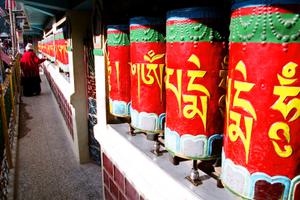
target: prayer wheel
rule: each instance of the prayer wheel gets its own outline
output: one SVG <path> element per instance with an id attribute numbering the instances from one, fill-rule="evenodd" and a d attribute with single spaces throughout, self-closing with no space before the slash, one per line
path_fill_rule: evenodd
<path id="1" fill-rule="evenodd" d="M 300 97 L 300 53 L 300 1 L 291 0 L 250 0 L 246 1 L 233 1 L 230 29 L 229 70 L 227 86 L 226 107 L 226 114 L 223 157 L 222 166 L 222 181 L 227 188 L 243 198 L 259 200 L 268 199 L 296 200 L 300 199 Z"/>
<path id="2" fill-rule="evenodd" d="M 59 29 L 55 35 L 54 34 L 55 42 L 54 40 L 55 46 L 55 53 L 56 61 L 60 67 L 63 71 L 68 71 L 68 62 L 69 64 L 68 58 L 67 45 L 68 43 L 66 39 L 64 39 L 63 31 L 61 28 L 60 31 Z"/>
<path id="3" fill-rule="evenodd" d="M 49 35 L 49 55 L 54 61 L 55 59 L 55 48 L 54 39 L 54 35 L 53 33 L 50 37 Z"/>
<path id="4" fill-rule="evenodd" d="M 128 25 L 110 25 L 107 29 L 107 38 L 108 60 L 108 69 L 109 91 L 109 97 L 110 111 L 112 115 L 120 117 L 129 117 L 130 113 L 130 103 L 131 99 L 130 88 L 130 50 L 129 33 L 129 29 Z"/>
<path id="5" fill-rule="evenodd" d="M 225 92 L 226 74 L 224 75 L 226 68 L 226 48 L 223 33 L 220 13 L 216 8 L 204 7 L 195 7 L 169 11 L 167 14 L 167 19 L 166 74 L 166 114 L 165 145 L 166 149 L 173 155 L 179 157 L 196 160 L 207 160 L 221 156 L 223 125 L 224 120 L 220 108 L 221 104 L 225 105 Z"/>
<path id="6" fill-rule="evenodd" d="M 131 118 L 131 124 L 133 128 L 147 133 L 148 139 L 162 132 L 165 119 L 165 97 L 164 80 L 165 58 L 165 43 L 164 32 L 165 26 L 162 20 L 156 18 L 144 17 L 136 17 L 130 19 L 130 46 L 131 68 L 131 75 L 132 79 L 131 84 L 131 97 L 132 101 Z"/>

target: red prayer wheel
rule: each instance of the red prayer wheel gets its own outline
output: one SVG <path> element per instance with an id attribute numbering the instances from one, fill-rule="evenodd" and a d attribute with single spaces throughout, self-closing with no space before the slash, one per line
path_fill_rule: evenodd
<path id="1" fill-rule="evenodd" d="M 49 36 L 49 53 L 48 53 L 51 58 L 55 60 L 55 54 L 54 56 L 55 52 L 55 48 L 54 39 L 54 35 L 53 34 Z"/>
<path id="2" fill-rule="evenodd" d="M 226 61 L 226 48 L 223 35 L 223 30 L 217 30 L 223 26 L 220 14 L 216 8 L 204 7 L 195 7 L 169 11 L 167 15 L 167 19 L 166 76 L 166 117 L 165 140 L 165 147 L 172 155 L 195 160 L 202 159 L 202 160 L 215 158 L 221 155 L 223 127 L 223 123 L 224 119 L 220 110 L 220 104 L 225 105 Z"/>
<path id="3" fill-rule="evenodd" d="M 68 71 L 68 56 L 67 45 L 68 43 L 66 39 L 64 38 L 63 31 L 61 28 L 54 36 L 55 40 L 55 45 L 56 61 L 60 66 L 63 70 L 64 71 Z"/>
<path id="4" fill-rule="evenodd" d="M 143 131 L 148 133 L 148 139 L 149 139 L 156 134 L 162 132 L 165 119 L 165 100 L 164 79 L 165 57 L 165 39 L 163 34 L 164 30 L 164 24 L 160 19 L 147 17 L 136 17 L 130 19 L 130 44 L 131 66 L 131 75 L 132 79 L 131 84 L 131 97 L 132 101 L 131 118 L 131 124 L 133 128 Z"/>
<path id="5" fill-rule="evenodd" d="M 257 200 L 266 199 L 296 199 L 300 199 L 300 97 L 300 55 L 300 21 L 299 17 L 300 11 L 300 2 L 296 0 L 250 0 L 246 1 L 235 1 L 232 8 L 230 31 L 229 68 L 227 96 L 223 162 L 222 167 L 222 180 L 226 188 L 244 198 Z"/>
<path id="6" fill-rule="evenodd" d="M 109 91 L 109 95 L 110 111 L 114 116 L 123 117 L 129 117 L 130 113 L 130 103 L 131 99 L 130 88 L 130 50 L 129 33 L 129 29 L 128 25 L 111 25 L 107 27 L 107 39 L 108 59 Z"/>

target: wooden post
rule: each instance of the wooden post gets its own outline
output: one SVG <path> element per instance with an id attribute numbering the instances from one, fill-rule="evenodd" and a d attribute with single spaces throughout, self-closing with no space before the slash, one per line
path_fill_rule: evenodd
<path id="1" fill-rule="evenodd" d="M 12 72 L 11 70 L 6 74 L 8 74 L 9 82 L 10 93 L 11 107 L 12 105 L 13 119 L 15 123 L 16 117 L 15 105 L 14 96 L 15 90 L 12 79 Z"/>
<path id="2" fill-rule="evenodd" d="M 1 103 L 1 107 L 2 125 L 3 133 L 5 145 L 5 148 L 7 157 L 8 165 L 10 169 L 13 167 L 11 151 L 10 146 L 8 131 L 7 122 L 6 114 L 5 101 L 4 97 L 5 93 L 5 89 L 2 83 L 0 86 Z"/>
<path id="3" fill-rule="evenodd" d="M 12 55 L 15 56 L 15 43 L 14 34 L 14 30 L 13 25 L 14 27 L 13 22 L 13 15 L 12 10 L 11 1 L 8 1 L 9 14 L 10 24 L 11 39 L 12 45 Z"/>
<path id="4" fill-rule="evenodd" d="M 19 91 L 18 86 L 17 73 L 16 75 L 17 71 L 17 67 L 16 66 L 18 65 L 17 61 L 15 61 L 14 66 L 12 72 L 12 76 L 14 91 L 14 96 L 15 98 L 17 93 L 18 95 Z"/>
<path id="5" fill-rule="evenodd" d="M 71 103 L 75 110 L 75 117 L 73 129 L 74 129 L 74 139 L 75 149 L 76 155 L 80 163 L 85 163 L 90 161 L 89 149 L 88 144 L 88 134 L 87 136 L 88 127 L 87 108 L 88 104 L 86 94 L 86 90 L 87 86 L 85 69 L 81 66 L 84 62 L 84 49 L 83 38 L 85 37 L 88 26 L 87 22 L 90 18 L 90 13 L 81 11 L 67 11 L 67 17 L 69 17 L 72 30 L 71 36 L 72 56 L 70 63 L 74 63 L 70 68 L 70 81 L 74 86 L 74 92 L 70 99 Z"/>
<path id="6" fill-rule="evenodd" d="M 20 60 L 21 58 L 19 54 L 16 59 L 15 68 L 14 67 L 15 72 L 16 84 L 18 93 L 20 93 L 21 89 L 21 73 Z"/>

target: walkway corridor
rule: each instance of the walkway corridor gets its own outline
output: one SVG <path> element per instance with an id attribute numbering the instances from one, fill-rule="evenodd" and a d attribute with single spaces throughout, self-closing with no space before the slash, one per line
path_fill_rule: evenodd
<path id="1" fill-rule="evenodd" d="M 22 97 L 20 108 L 20 121 L 19 144 L 17 163 L 17 168 L 16 189 L 15 193 L 16 199 L 25 200 L 70 200 L 85 200 L 102 199 L 101 182 L 101 172 L 100 167 L 92 163 L 81 165 L 78 163 L 72 151 L 68 133 L 58 106 L 47 82 L 46 78 L 42 75 L 42 92 L 40 96 L 28 97 Z"/>

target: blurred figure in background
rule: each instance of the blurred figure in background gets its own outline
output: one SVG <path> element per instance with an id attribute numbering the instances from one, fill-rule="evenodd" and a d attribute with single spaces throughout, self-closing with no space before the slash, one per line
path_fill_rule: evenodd
<path id="1" fill-rule="evenodd" d="M 41 81 L 39 73 L 39 65 L 47 59 L 39 59 L 36 55 L 33 50 L 33 45 L 30 43 L 28 43 L 25 48 L 25 50 L 26 50 L 21 59 L 20 62 L 22 72 L 21 77 L 21 83 L 23 86 L 23 94 L 24 96 L 28 96 L 39 95 L 41 91 L 40 83 Z"/>

